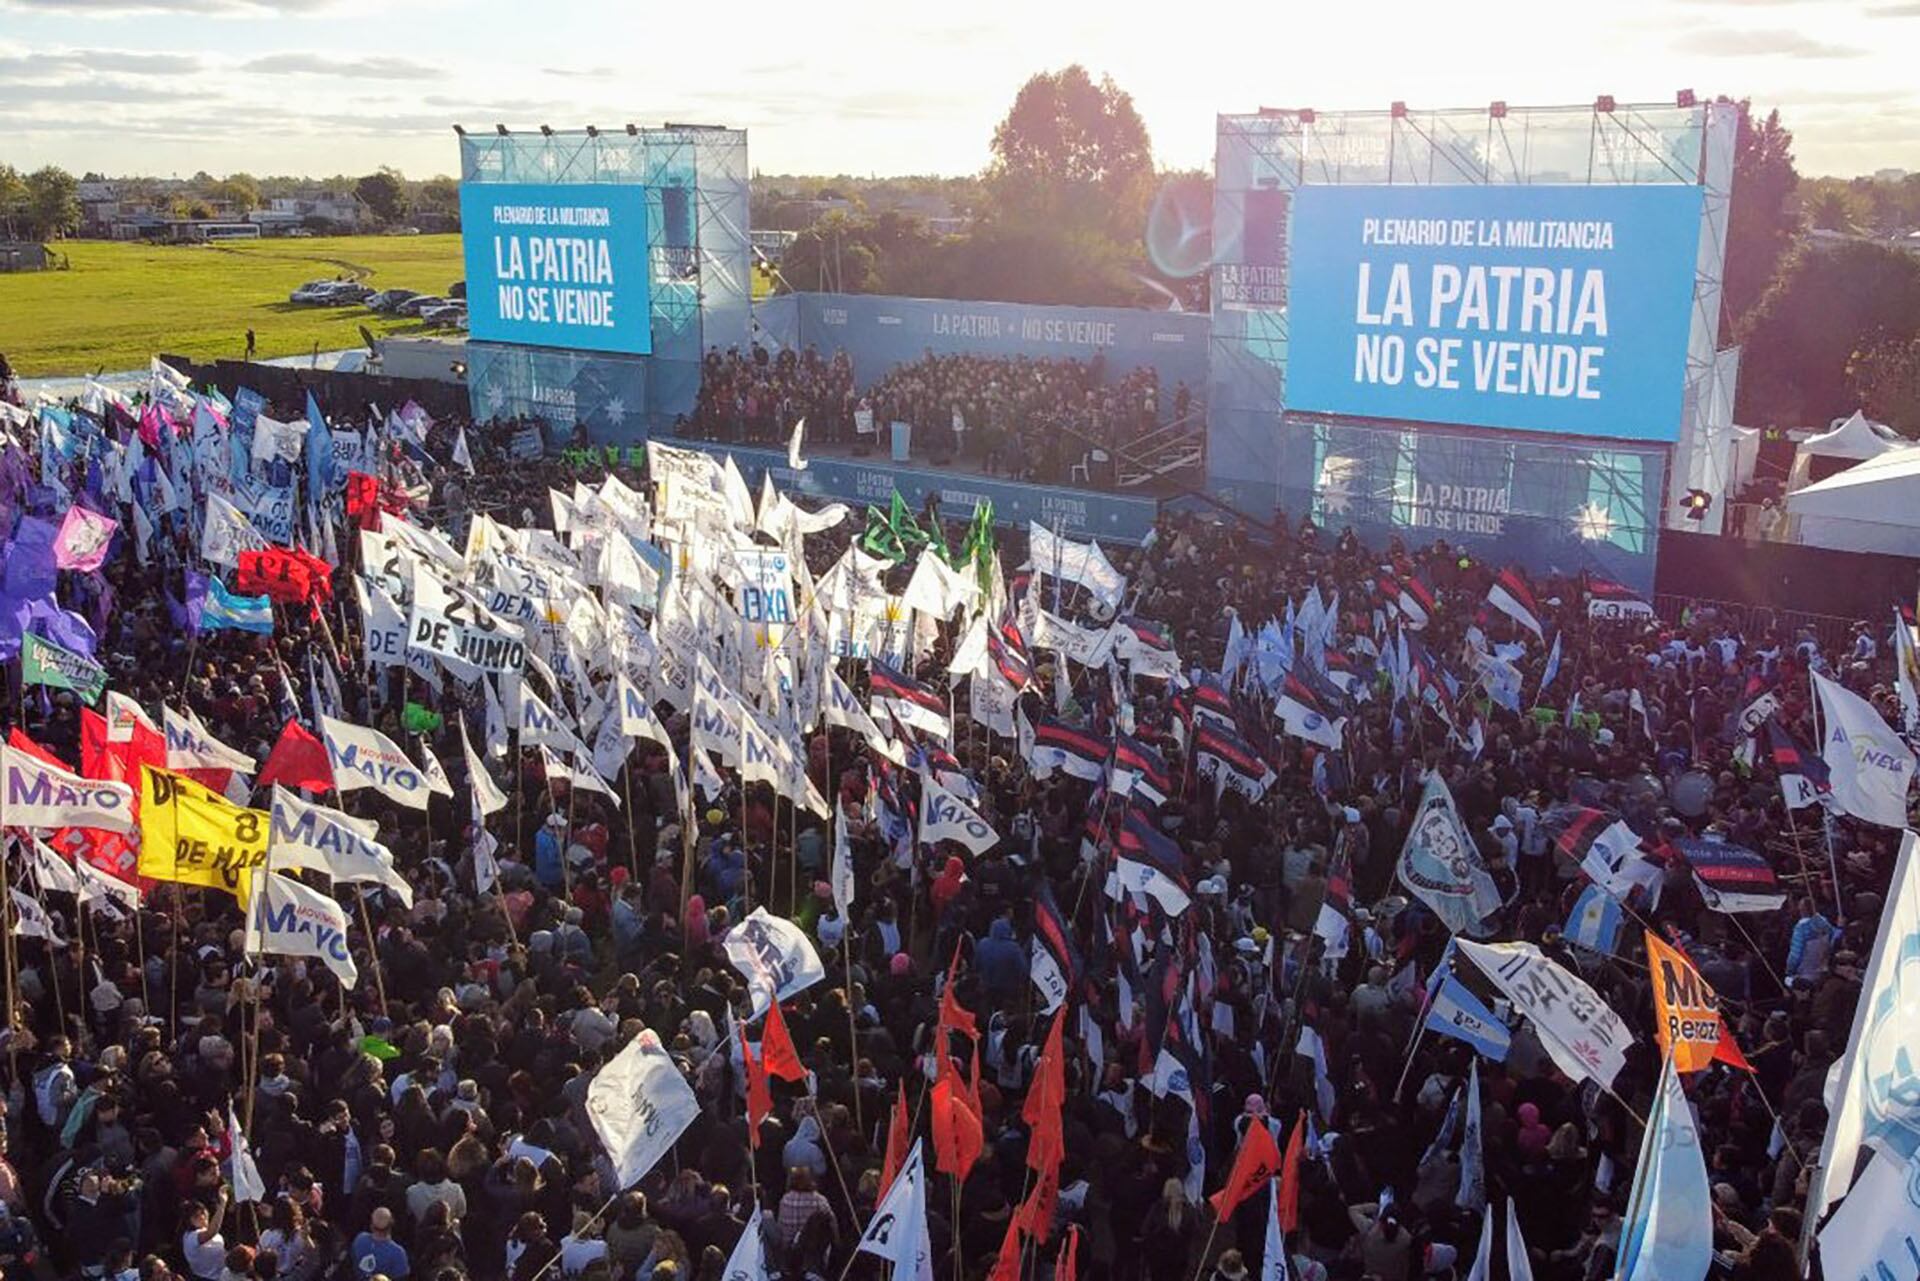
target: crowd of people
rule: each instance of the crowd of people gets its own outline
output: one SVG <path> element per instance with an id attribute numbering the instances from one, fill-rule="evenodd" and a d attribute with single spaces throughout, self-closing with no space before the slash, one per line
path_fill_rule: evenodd
<path id="1" fill-rule="evenodd" d="M 814 440 L 864 451 L 890 449 L 892 423 L 909 424 L 914 457 L 944 465 L 957 461 L 995 475 L 1050 484 L 1069 484 L 1091 450 L 1110 454 L 1170 423 L 1188 421 L 1195 407 L 1193 391 L 1182 382 L 1168 392 L 1153 367 L 1139 365 L 1110 380 L 1103 357 L 1086 360 L 928 353 L 916 361 L 895 366 L 859 390 L 851 362 L 844 350 L 826 360 L 810 345 L 801 353 L 786 348 L 775 354 L 756 344 L 747 356 L 734 349 L 707 353 L 698 403 L 680 433 L 704 440 L 769 446 L 783 442 L 792 423 L 804 417 Z"/>
<path id="2" fill-rule="evenodd" d="M 349 546 L 327 611 L 279 610 L 274 635 L 188 631 L 174 613 L 198 527 L 177 513 L 162 517 L 145 564 L 122 547 L 96 575 L 62 574 L 61 604 L 91 612 L 110 686 L 147 709 L 191 708 L 219 739 L 264 760 L 289 716 L 305 717 L 314 652 L 339 664 L 345 718 L 431 748 L 455 782 L 422 816 L 359 793 L 344 804 L 373 819 L 413 888 L 413 903 L 364 885 L 352 991 L 317 963 L 250 955 L 230 896 L 158 882 L 123 916 L 41 893 L 61 940 L 16 935 L 8 960 L 5 1161 L 0 1166 L 0 1267 L 6 1275 L 250 1281 L 315 1278 L 717 1280 L 758 1209 L 772 1277 L 801 1281 L 889 1275 L 882 1260 L 853 1252 L 875 1209 L 897 1108 L 926 1139 L 928 1083 L 950 1068 L 977 1096 L 985 1148 L 963 1181 L 936 1174 L 926 1201 L 934 1275 L 1140 1280 L 1265 1276 L 1267 1196 L 1252 1196 L 1220 1223 L 1208 1205 L 1250 1128 L 1311 1129 L 1285 1275 L 1311 1281 L 1466 1277 L 1482 1224 L 1461 1199 L 1459 1146 L 1433 1142 L 1476 1054 L 1462 1041 L 1414 1032 L 1448 933 L 1394 872 L 1426 771 L 1442 775 L 1502 895 L 1496 937 L 1530 941 L 1593 985 L 1636 1033 L 1624 1070 L 1604 1093 L 1566 1078 L 1524 1021 L 1504 1061 L 1479 1060 L 1485 1196 L 1515 1203 L 1539 1281 L 1610 1278 L 1659 1061 L 1638 926 L 1612 952 L 1576 948 L 1562 933 L 1581 880 L 1546 817 L 1569 799 L 1621 815 L 1662 863 L 1654 923 L 1709 975 L 1752 1072 L 1716 1064 L 1687 1082 L 1712 1177 L 1714 1231 L 1725 1274 L 1743 1281 L 1795 1278 L 1801 1207 L 1826 1118 L 1820 1087 L 1846 1041 L 1899 833 L 1848 819 L 1789 815 L 1768 753 L 1745 753 L 1736 716 L 1760 688 L 1777 692 L 1780 721 L 1807 734 L 1810 669 L 1827 670 L 1899 720 L 1885 648 L 1861 628 L 1845 648 L 1699 611 L 1677 619 L 1590 620 L 1580 577 L 1535 579 L 1547 645 L 1483 607 L 1495 570 L 1444 544 L 1381 547 L 1283 518 L 1261 530 L 1166 515 L 1147 546 L 1116 554 L 1134 618 L 1154 620 L 1191 674 L 1221 671 L 1230 641 L 1322 591 L 1344 639 L 1374 636 L 1381 569 L 1431 585 L 1426 651 L 1456 655 L 1471 628 L 1524 650 L 1525 712 L 1462 698 L 1456 722 L 1393 695 L 1385 668 L 1366 671 L 1337 752 L 1274 732 L 1259 745 L 1277 778 L 1256 801 L 1197 775 L 1175 684 L 1132 679 L 1123 711 L 1107 674 L 1034 654 L 1044 702 L 1100 732 L 1121 720 L 1164 757 L 1175 786 L 1149 819 L 1179 850 L 1192 903 L 1177 919 L 1110 892 L 1103 784 L 1031 769 L 1017 744 L 958 716 L 943 769 L 969 780 L 992 847 L 916 846 L 904 867 L 875 810 L 876 791 L 914 786 L 846 728 L 806 727 L 807 771 L 835 814 L 824 820 L 726 772 L 724 792 L 682 811 L 664 748 L 639 741 L 609 797 L 543 774 L 540 753 L 515 750 L 496 773 L 511 802 L 489 821 L 500 876 L 482 876 L 460 728 L 480 738 L 484 703 L 464 682 L 365 664 Z M 891 414 L 959 410 L 982 447 L 1097 399 L 1110 431 L 1137 430 L 1154 389 L 1137 378 L 1101 391 L 1089 367 L 956 358 L 899 371 L 868 394 Z M 815 938 L 827 978 L 782 1005 L 807 1078 L 774 1084 L 771 1112 L 751 1141 L 738 1039 L 747 986 L 723 950 L 728 931 L 756 906 L 792 920 Z M 637 1187 L 619 1187 L 584 1105 L 592 1075 L 644 1029 L 658 1035 L 699 1095 L 701 1114 Z M 1032 1205 L 1030 1092 L 1054 1026 L 1028 979 L 1039 902 L 1056 903 L 1086 970 L 1064 1017 L 1064 1151 L 1054 1203 L 1006 1272 L 1008 1224 Z M 435 493 L 409 517 L 462 541 L 471 510 L 526 528 L 553 528 L 548 492 L 601 483 L 607 468 L 508 459 L 503 432 L 470 426 L 477 475 L 430 467 Z M 1741 919 L 1708 909 L 1670 842 L 1701 833 L 1763 851 L 1792 890 L 1790 911 Z M 77 768 L 82 758 L 82 700 L 35 685 L 5 701 L 7 728 Z M 728 363 L 710 405 L 768 377 L 788 396 L 852 396 L 844 362 Z M 1188 1100 L 1156 1076 L 1171 1024 L 1195 1064 Z M 233 1199 L 237 1116 L 267 1190 L 259 1202 Z M 828 865 L 843 830 L 857 885 L 850 913 L 837 911 Z M 1135 955 L 1148 936 L 1186 983 L 1154 992 Z M 941 688 L 960 630 L 945 624 L 918 671 Z M 1036 582 L 1057 610 L 1101 621 L 1083 594 Z M 846 547 L 845 530 L 806 540 L 820 574 Z M 423 443 L 443 463 L 462 424 L 438 423 Z M 948 1036 L 954 1002 L 978 1024 L 978 1042 Z M 998 556 L 1010 575 L 1024 558 L 1023 538 L 1003 533 Z M 657 708 L 686 760 L 687 715 Z M 612 473 L 645 493 L 645 470 Z M 1705 790 L 1679 805 L 1679 779 Z"/>

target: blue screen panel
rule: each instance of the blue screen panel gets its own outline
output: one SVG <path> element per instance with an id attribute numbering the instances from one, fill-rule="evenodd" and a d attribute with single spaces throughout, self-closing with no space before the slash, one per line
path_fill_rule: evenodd
<path id="1" fill-rule="evenodd" d="M 1305 186 L 1293 195 L 1286 402 L 1290 410 L 1657 441 L 1675 441 L 1681 421 L 1691 303 L 1701 215 L 1700 188 L 1679 186 Z"/>
<path id="2" fill-rule="evenodd" d="M 461 207 L 470 333 L 475 340 L 646 355 L 652 348 L 646 188 L 604 184 L 486 184 L 462 183 Z"/>

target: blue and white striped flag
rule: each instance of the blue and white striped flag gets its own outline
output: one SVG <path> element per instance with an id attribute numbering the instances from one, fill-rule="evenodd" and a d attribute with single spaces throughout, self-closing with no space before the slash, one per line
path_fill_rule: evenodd
<path id="1" fill-rule="evenodd" d="M 230 592 L 218 577 L 208 579 L 208 591 L 202 605 L 201 627 L 208 630 L 227 629 L 270 635 L 274 632 L 272 604 L 268 595 L 246 596 Z"/>
<path id="2" fill-rule="evenodd" d="M 1575 902 L 1563 931 L 1566 941 L 1609 956 L 1615 952 L 1623 919 L 1623 910 L 1618 900 L 1597 885 L 1589 885 Z"/>

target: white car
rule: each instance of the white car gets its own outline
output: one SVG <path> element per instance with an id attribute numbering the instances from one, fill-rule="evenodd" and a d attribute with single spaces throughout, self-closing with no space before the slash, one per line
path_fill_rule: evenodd
<path id="1" fill-rule="evenodd" d="M 293 291 L 288 298 L 290 302 L 298 304 L 323 304 L 330 301 L 340 282 L 334 281 L 316 281 L 304 284 Z"/>

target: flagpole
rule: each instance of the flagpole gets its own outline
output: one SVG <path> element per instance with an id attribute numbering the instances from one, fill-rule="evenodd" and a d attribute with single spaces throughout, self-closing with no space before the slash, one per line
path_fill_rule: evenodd
<path id="1" fill-rule="evenodd" d="M 365 892 L 356 886 L 355 894 L 364 930 L 367 935 L 369 956 L 375 979 L 382 1017 L 388 1017 L 387 995 L 384 983 L 383 967 L 378 952 L 377 940 L 370 912 L 367 906 Z"/>

